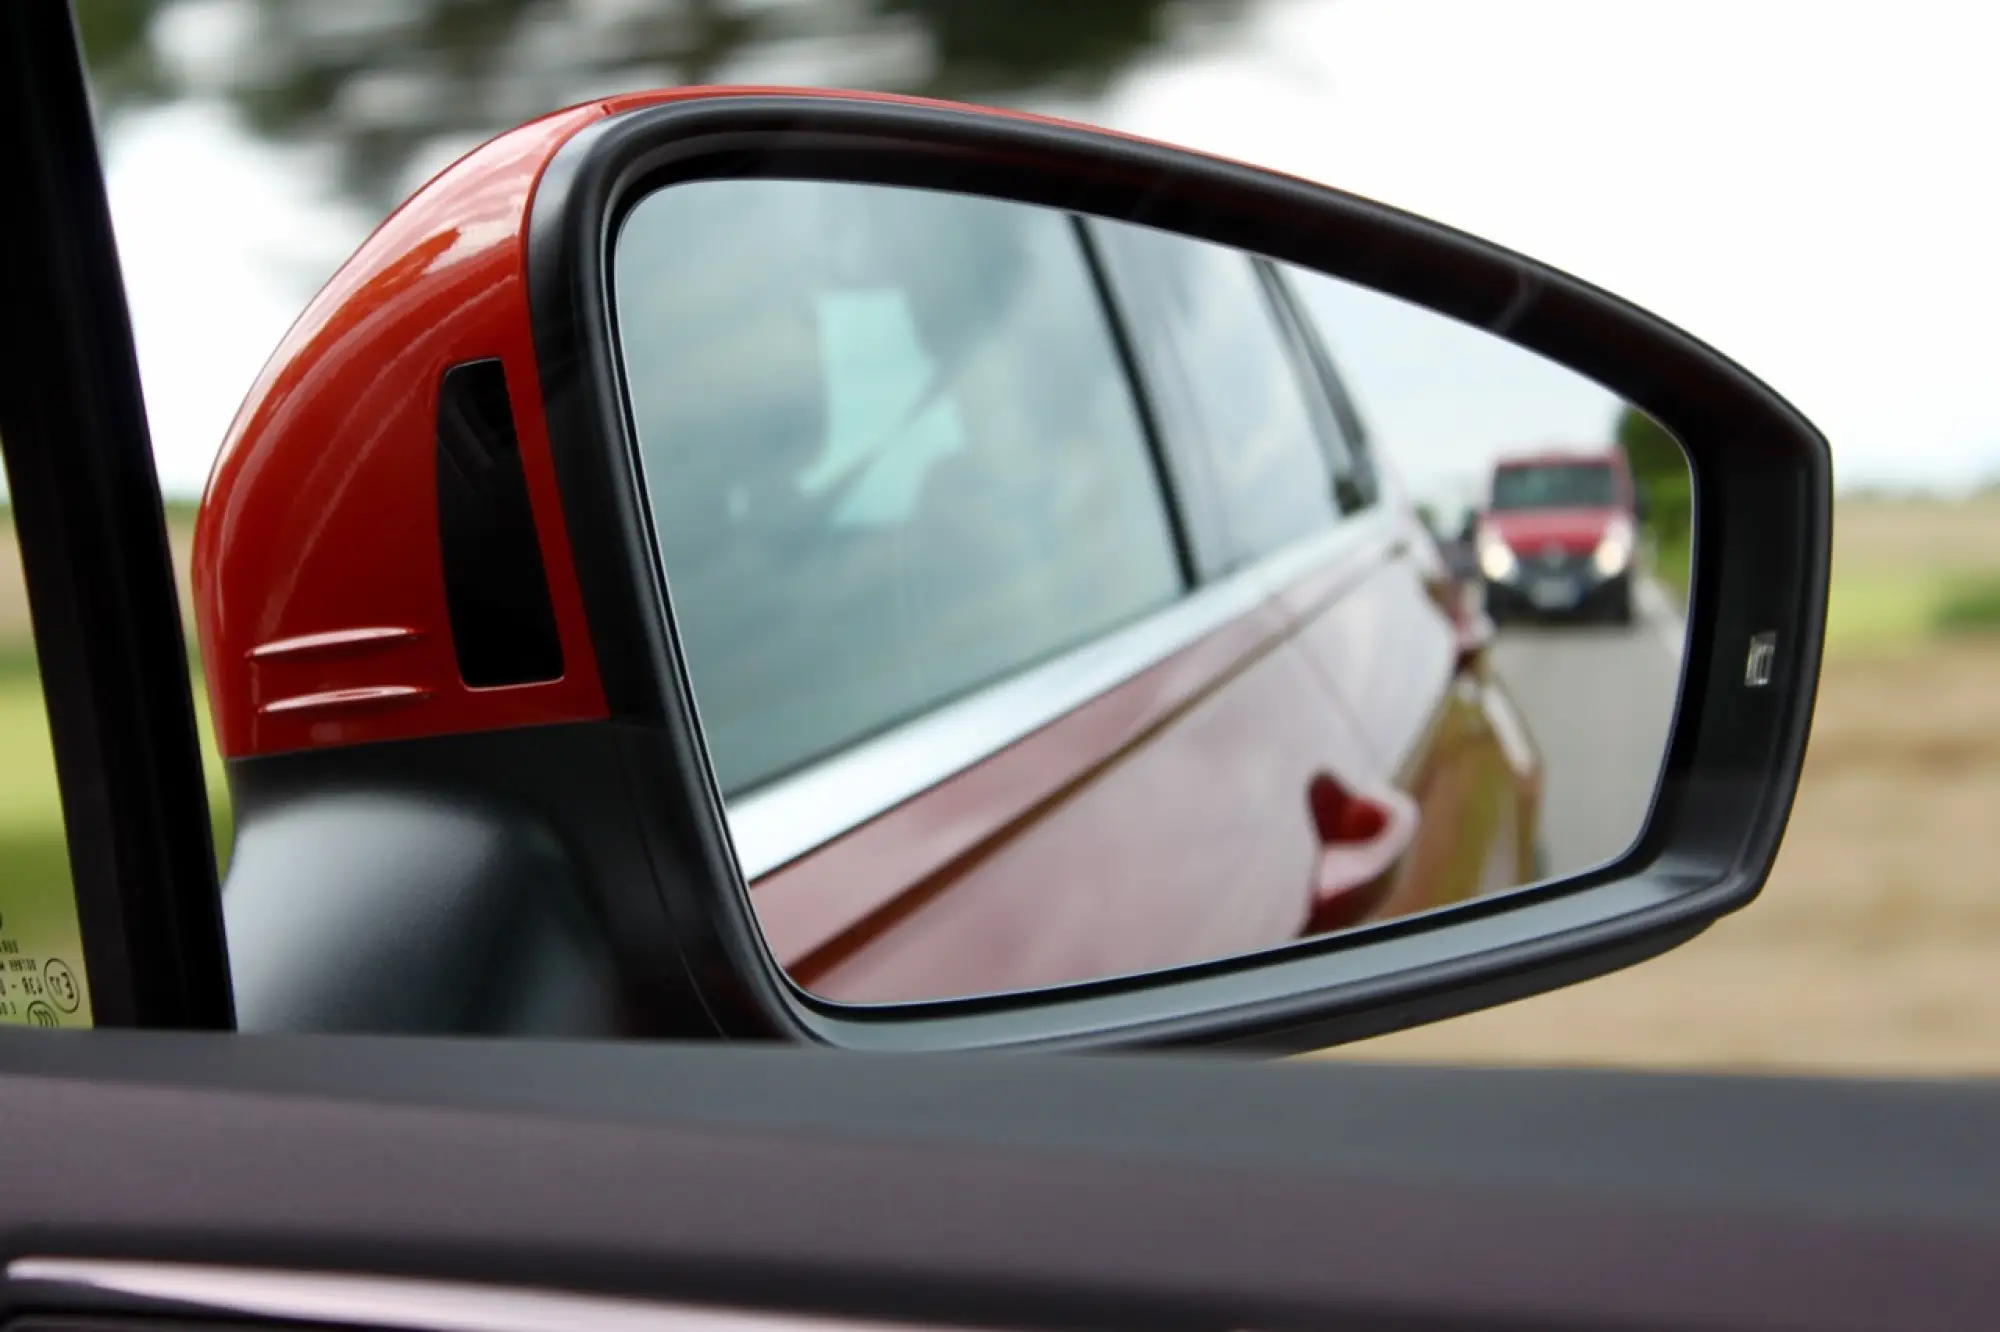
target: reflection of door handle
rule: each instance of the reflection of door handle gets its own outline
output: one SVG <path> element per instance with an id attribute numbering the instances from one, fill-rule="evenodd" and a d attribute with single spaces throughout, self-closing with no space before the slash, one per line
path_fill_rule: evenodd
<path id="1" fill-rule="evenodd" d="M 1484 670 L 1487 652 L 1496 637 L 1495 624 L 1484 609 L 1467 606 L 1454 626 L 1456 645 L 1456 665 L 1460 672 Z"/>
<path id="2" fill-rule="evenodd" d="M 1484 609 L 1473 602 L 1470 585 L 1454 577 L 1425 579 L 1425 589 L 1431 600 L 1450 619 L 1455 639 L 1456 668 L 1459 672 L 1476 671 L 1483 667 L 1486 652 L 1494 640 L 1496 632 L 1494 623 Z"/>
<path id="3" fill-rule="evenodd" d="M 1306 799 L 1320 846 L 1308 917 L 1302 934 L 1311 935 L 1352 927 L 1378 908 L 1389 893 L 1394 869 L 1414 842 L 1419 820 L 1418 806 L 1405 794 L 1392 789 L 1368 796 L 1357 795 L 1329 775 L 1320 772 L 1309 784 Z"/>

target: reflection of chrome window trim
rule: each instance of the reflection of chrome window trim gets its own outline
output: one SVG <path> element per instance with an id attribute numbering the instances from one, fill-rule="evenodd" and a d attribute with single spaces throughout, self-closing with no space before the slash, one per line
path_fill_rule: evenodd
<path id="1" fill-rule="evenodd" d="M 1330 530 L 1298 541 L 1235 573 L 1200 588 L 1140 620 L 855 745 L 800 772 L 726 801 L 726 811 L 739 868 L 749 883 L 831 841 L 986 758 L 1169 657 L 1261 603 L 1313 569 L 1357 548 L 1382 523 L 1380 507 L 1341 521 Z"/>
<path id="2" fill-rule="evenodd" d="M 889 1332 L 897 1325 L 816 1315 L 777 1313 L 553 1290 L 414 1278 L 136 1261 L 25 1257 L 7 1264 L 7 1282 L 54 1286 L 97 1299 L 114 1296 L 152 1306 L 285 1322 L 430 1332 Z"/>

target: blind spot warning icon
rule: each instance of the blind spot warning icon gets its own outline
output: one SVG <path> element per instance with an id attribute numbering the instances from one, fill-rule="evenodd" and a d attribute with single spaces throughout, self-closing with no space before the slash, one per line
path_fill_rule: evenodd
<path id="1" fill-rule="evenodd" d="M 1760 688 L 1768 685 L 1771 679 L 1775 658 L 1777 635 L 1773 630 L 1754 634 L 1749 641 L 1745 672 L 1745 686 L 1751 688 Z"/>

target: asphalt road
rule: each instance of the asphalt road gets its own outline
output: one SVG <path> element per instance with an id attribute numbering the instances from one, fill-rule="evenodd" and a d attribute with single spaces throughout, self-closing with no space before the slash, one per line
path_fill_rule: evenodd
<path id="1" fill-rule="evenodd" d="M 1632 843 L 1651 804 L 1674 711 L 1681 662 L 1682 622 L 1659 587 L 1646 583 L 1635 589 L 1635 618 L 1630 627 L 1593 624 L 1506 624 L 1493 648 L 1493 665 L 1524 713 L 1545 761 L 1545 789 L 1541 828 L 1551 876 L 1572 874 L 1613 859 Z"/>

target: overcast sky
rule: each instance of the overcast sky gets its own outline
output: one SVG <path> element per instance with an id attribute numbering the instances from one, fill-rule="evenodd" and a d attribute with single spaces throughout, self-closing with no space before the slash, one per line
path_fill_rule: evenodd
<path id="1" fill-rule="evenodd" d="M 1093 114 L 1106 123 L 1311 176 L 1481 234 L 1616 291 L 1706 339 L 1790 398 L 1831 437 L 1839 481 L 1964 485 L 2000 473 L 2000 155 L 1999 6 L 1972 3 L 1716 0 L 1309 0 L 1268 5 L 1227 50 L 1138 70 Z M 374 220 L 326 198 L 315 160 L 252 142 L 217 108 L 195 102 L 128 118 L 108 146 L 110 187 L 164 483 L 171 493 L 197 494 L 243 391 L 304 301 Z"/>

